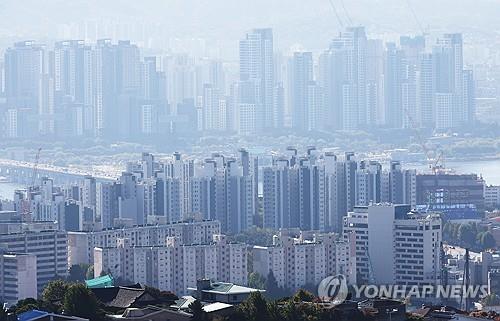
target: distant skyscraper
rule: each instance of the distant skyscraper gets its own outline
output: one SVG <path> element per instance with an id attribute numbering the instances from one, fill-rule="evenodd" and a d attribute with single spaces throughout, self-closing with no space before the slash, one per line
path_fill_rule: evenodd
<path id="1" fill-rule="evenodd" d="M 430 128 L 434 128 L 435 124 L 435 111 L 434 104 L 435 82 L 433 62 L 433 58 L 431 54 L 422 54 L 419 64 L 419 83 L 418 87 L 419 95 L 419 111 L 418 120 L 417 120 L 421 127 Z"/>
<path id="2" fill-rule="evenodd" d="M 261 129 L 262 122 L 259 119 L 259 112 L 262 108 L 262 104 L 260 102 L 260 87 L 259 82 L 252 80 L 238 82 L 234 90 L 237 97 L 235 98 L 236 104 L 236 123 L 239 134 L 246 135 L 258 133 L 258 129 Z"/>
<path id="3" fill-rule="evenodd" d="M 475 103 L 475 87 L 473 71 L 471 70 L 464 70 L 463 76 L 464 82 L 463 86 L 464 92 L 463 96 L 464 112 L 464 124 L 469 125 L 469 126 L 474 125 L 476 108 Z"/>
<path id="4" fill-rule="evenodd" d="M 425 50 L 426 42 L 424 36 L 417 36 L 413 37 L 407 36 L 400 36 L 400 42 L 401 48 L 404 52 L 407 60 L 409 64 L 414 65 L 418 65 L 419 60 L 421 55 Z"/>
<path id="5" fill-rule="evenodd" d="M 329 114 L 328 120 L 334 129 L 353 130 L 357 129 L 361 126 L 365 126 L 368 122 L 367 99 L 367 68 L 366 64 L 367 60 L 367 38 L 363 27 L 357 27 L 353 28 L 349 28 L 338 37 L 333 40 L 329 49 L 320 58 L 320 72 L 319 83 L 325 89 L 326 108 Z"/>
<path id="6" fill-rule="evenodd" d="M 372 126 L 381 125 L 385 123 L 384 96 L 384 45 L 382 40 L 374 40 L 370 39 L 367 43 L 367 71 L 366 75 L 367 83 L 366 94 L 367 92 L 367 125 Z"/>
<path id="7" fill-rule="evenodd" d="M 446 111 L 448 120 L 442 119 L 436 126 L 442 128 L 451 128 L 461 126 L 464 121 L 464 103 L 463 99 L 464 93 L 463 89 L 464 84 L 463 77 L 463 46 L 461 34 L 445 34 L 442 39 L 438 39 L 436 46 L 433 49 L 436 92 L 438 96 L 435 97 L 436 109 L 436 114 L 445 117 Z M 449 94 L 452 96 L 447 96 L 442 94 Z"/>
<path id="8" fill-rule="evenodd" d="M 118 44 L 114 44 L 108 39 L 97 41 L 95 62 L 96 74 L 94 112 L 94 125 L 97 136 L 102 135 L 107 135 L 107 137 L 122 137 L 130 133 L 130 119 L 132 109 L 138 108 L 130 98 L 133 97 L 140 97 L 141 85 L 141 70 L 140 55 L 138 47 L 128 41 L 119 41 Z M 134 119 L 141 117 L 131 117 Z"/>
<path id="9" fill-rule="evenodd" d="M 409 111 L 403 109 L 402 96 L 402 85 L 404 69 L 405 68 L 404 53 L 396 47 L 396 44 L 392 43 L 387 43 L 384 86 L 385 90 L 386 124 L 392 128 L 401 128 L 403 121 L 403 115 Z"/>
<path id="10" fill-rule="evenodd" d="M 33 41 L 16 42 L 13 47 L 7 49 L 5 53 L 5 94 L 8 108 L 17 110 L 17 117 L 9 119 L 9 122 L 17 121 L 17 125 L 12 123 L 9 130 L 10 134 L 14 134 L 22 136 L 28 136 L 37 135 L 39 131 L 44 131 L 49 130 L 41 120 L 40 116 L 44 113 L 47 118 L 50 109 L 48 105 L 47 92 L 49 83 L 45 68 L 46 63 L 45 50 L 43 46 L 38 44 Z M 20 117 L 22 113 L 28 115 L 34 121 L 28 121 L 28 118 Z M 23 108 L 23 112 L 19 111 Z"/>
<path id="11" fill-rule="evenodd" d="M 283 128 L 285 125 L 285 90 L 282 83 L 280 83 L 276 85 L 274 95 L 273 94 L 274 102 L 274 127 L 280 129 L 278 128 Z"/>
<path id="12" fill-rule="evenodd" d="M 12 108 L 31 108 L 35 114 L 39 111 L 41 84 L 42 77 L 44 73 L 45 57 L 45 52 L 44 47 L 32 41 L 16 42 L 13 47 L 7 49 L 5 53 L 5 92 L 8 106 Z"/>
<path id="13" fill-rule="evenodd" d="M 86 104 L 91 104 L 92 100 L 89 95 L 92 93 L 92 50 L 90 46 L 85 45 L 84 41 L 78 40 L 72 41 L 62 41 L 55 44 L 53 55 L 53 69 L 54 85 L 56 93 L 56 103 L 60 102 L 63 96 L 70 96 L 73 101 Z"/>
<path id="14" fill-rule="evenodd" d="M 226 115 L 227 117 L 226 101 L 221 95 L 220 90 L 216 88 L 212 85 L 207 84 L 204 86 L 203 101 L 203 106 L 202 110 L 203 114 L 203 118 L 204 130 L 218 131 L 222 131 L 227 129 L 226 124 L 227 126 Z"/>
<path id="15" fill-rule="evenodd" d="M 291 73 L 291 81 L 290 83 L 292 124 L 292 128 L 303 131 L 308 129 L 308 118 L 309 114 L 308 107 L 308 88 L 311 81 L 313 81 L 313 60 L 311 52 L 296 52 L 291 59 L 290 65 Z"/>
<path id="16" fill-rule="evenodd" d="M 416 66 L 408 60 L 404 51 L 392 43 L 388 43 L 387 46 L 386 58 L 385 79 L 384 83 L 385 91 L 386 109 L 385 114 L 386 124 L 391 128 L 397 128 L 410 127 L 417 117 L 417 91 Z"/>
<path id="17" fill-rule="evenodd" d="M 273 93 L 275 85 L 274 76 L 273 33 L 271 29 L 254 29 L 247 33 L 245 39 L 241 40 L 239 45 L 240 57 L 240 81 L 254 81 L 257 83 L 259 95 L 256 101 L 256 120 L 258 128 L 272 128 L 274 125 L 274 104 Z"/>
<path id="18" fill-rule="evenodd" d="M 307 130 L 323 130 L 327 124 L 325 121 L 325 114 L 326 116 L 324 105 L 324 93 L 323 88 L 319 86 L 317 82 L 313 81 L 309 81 L 307 85 L 306 96 L 306 108 Z"/>

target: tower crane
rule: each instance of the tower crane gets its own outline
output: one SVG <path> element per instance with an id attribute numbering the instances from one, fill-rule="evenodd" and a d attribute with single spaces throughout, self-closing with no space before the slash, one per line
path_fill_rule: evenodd
<path id="1" fill-rule="evenodd" d="M 422 34 L 424 37 L 428 36 L 429 33 L 425 30 L 422 24 L 413 7 L 410 1 L 411 0 L 407 0 L 406 3 L 409 9 L 416 24 L 422 33 Z"/>
<path id="2" fill-rule="evenodd" d="M 22 219 L 23 221 L 27 221 L 31 220 L 31 204 L 30 200 L 31 196 L 31 193 L 35 191 L 36 178 L 38 174 L 38 168 L 41 150 L 43 149 L 39 148 L 38 149 L 35 157 L 35 161 L 32 168 L 30 185 L 29 183 L 28 187 L 27 185 L 25 198 L 22 203 Z"/>
<path id="3" fill-rule="evenodd" d="M 437 174 L 441 172 L 445 169 L 444 162 L 444 155 L 443 151 L 437 151 L 433 150 L 428 147 L 424 138 L 421 134 L 415 121 L 407 109 L 405 109 L 406 116 L 411 128 L 415 133 L 416 139 L 417 137 L 417 142 L 421 148 L 425 155 L 428 163 L 429 168 L 433 174 Z"/>

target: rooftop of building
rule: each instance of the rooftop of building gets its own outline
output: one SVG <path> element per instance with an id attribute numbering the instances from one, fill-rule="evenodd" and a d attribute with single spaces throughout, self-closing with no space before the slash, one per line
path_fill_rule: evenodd
<path id="1" fill-rule="evenodd" d="M 254 292 L 266 292 L 264 290 L 253 288 L 237 285 L 233 283 L 219 282 L 211 282 L 208 280 L 202 280 L 202 282 L 198 281 L 198 286 L 204 282 L 207 282 L 204 284 L 204 288 L 200 289 L 196 288 L 188 288 L 188 290 L 193 291 L 202 291 L 207 293 L 222 294 L 230 295 L 241 294 L 246 294 Z"/>
<path id="2" fill-rule="evenodd" d="M 86 279 L 85 283 L 88 288 L 100 288 L 109 286 L 113 286 L 114 280 L 111 275 L 105 275 L 93 279 L 87 280 Z"/>
<path id="3" fill-rule="evenodd" d="M 194 223 L 218 223 L 218 220 L 206 219 L 197 220 L 195 219 L 189 219 L 187 220 L 179 221 L 162 224 L 150 224 L 138 225 L 119 227 L 115 227 L 105 228 L 101 230 L 97 231 L 72 231 L 67 233 L 74 234 L 80 234 L 99 233 L 111 231 L 125 230 L 129 230 L 139 228 L 144 228 L 165 227 L 177 225 L 190 225 Z"/>
<path id="4" fill-rule="evenodd" d="M 95 288 L 91 288 L 91 290 L 99 301 L 103 303 L 106 306 L 114 308 L 127 308 L 150 304 L 157 302 L 159 300 L 154 296 L 145 288 L 139 286 L 133 287 L 114 286 L 114 287 Z"/>
<path id="5" fill-rule="evenodd" d="M 79 321 L 88 321 L 88 319 L 81 318 L 73 316 L 62 315 L 48 312 L 39 310 L 31 310 L 20 314 L 17 316 L 17 320 L 20 321 L 48 320 L 53 321 L 64 321 L 68 320 L 68 321 L 72 320 Z"/>
<path id="6" fill-rule="evenodd" d="M 158 307 L 149 305 L 143 308 L 127 308 L 122 314 L 112 315 L 108 315 L 109 318 L 114 319 L 129 319 L 148 320 L 150 317 L 151 319 L 156 315 L 168 315 L 168 317 L 165 317 L 165 320 L 177 321 L 184 320 L 189 320 L 192 318 L 192 314 L 182 311 L 175 310 Z"/>
<path id="7" fill-rule="evenodd" d="M 53 229 L 51 230 L 35 230 L 37 231 L 27 230 L 19 232 L 15 231 L 17 232 L 6 234 L 0 234 L 0 236 L 6 236 L 25 235 L 35 235 L 41 233 L 63 234 L 65 235 L 69 232 Z"/>

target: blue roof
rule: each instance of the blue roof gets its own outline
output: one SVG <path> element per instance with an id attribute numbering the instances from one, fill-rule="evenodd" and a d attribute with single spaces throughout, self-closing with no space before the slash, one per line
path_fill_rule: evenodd
<path id="1" fill-rule="evenodd" d="M 45 315 L 49 314 L 49 313 L 45 311 L 36 310 L 33 310 L 29 311 L 19 314 L 17 320 L 20 321 L 27 321 L 35 319 Z"/>

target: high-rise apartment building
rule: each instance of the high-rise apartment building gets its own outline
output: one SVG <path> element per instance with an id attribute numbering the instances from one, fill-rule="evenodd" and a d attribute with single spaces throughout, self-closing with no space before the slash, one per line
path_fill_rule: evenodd
<path id="1" fill-rule="evenodd" d="M 286 228 L 298 228 L 305 230 L 340 231 L 342 226 L 342 218 L 357 205 L 362 205 L 366 206 L 372 203 L 387 202 L 393 202 L 399 204 L 410 204 L 412 208 L 416 208 L 416 172 L 412 170 L 402 169 L 400 162 L 392 161 L 388 170 L 383 170 L 382 165 L 374 161 L 356 161 L 354 153 L 347 153 L 338 157 L 330 152 L 322 153 L 314 153 L 314 149 L 310 148 L 307 155 L 303 157 L 298 157 L 295 150 L 292 155 L 275 157 L 272 166 L 263 167 L 263 223 L 265 227 L 273 229 Z"/>
<path id="2" fill-rule="evenodd" d="M 104 248 L 111 247 L 115 247 L 118 239 L 129 239 L 131 246 L 142 246 L 146 247 L 157 246 L 165 244 L 167 237 L 177 237 L 184 244 L 205 244 L 210 242 L 214 234 L 220 234 L 221 231 L 220 222 L 214 221 L 193 221 L 189 222 L 181 222 L 170 224 L 138 226 L 136 227 L 111 229 L 99 231 L 81 232 L 68 232 L 68 258 L 69 266 L 82 263 L 89 264 L 93 263 L 93 251 L 94 247 L 99 247 Z"/>
<path id="3" fill-rule="evenodd" d="M 254 29 L 248 32 L 243 40 L 239 42 L 240 66 L 240 81 L 245 82 L 254 82 L 256 87 L 254 98 L 255 110 L 251 111 L 245 110 L 244 117 L 255 118 L 257 129 L 270 128 L 274 126 L 275 105 L 273 96 L 275 87 L 274 72 L 273 35 L 272 29 Z M 246 105 L 247 103 L 241 101 L 241 104 Z"/>
<path id="4" fill-rule="evenodd" d="M 314 286 L 320 283 L 325 277 L 342 274 L 346 276 L 348 284 L 356 284 L 356 257 L 354 249 L 349 242 L 339 241 L 336 234 L 322 234 L 316 235 L 311 239 L 307 239 L 302 233 L 297 239 L 292 236 L 285 230 L 274 236 L 273 245 L 268 247 L 254 246 L 252 250 L 253 254 L 253 263 L 254 271 L 258 273 L 264 277 L 268 277 L 269 273 L 272 272 L 277 282 L 278 286 L 292 290 L 297 290 L 306 286 Z"/>
<path id="5" fill-rule="evenodd" d="M 185 244 L 175 237 L 168 237 L 165 244 L 145 247 L 133 245 L 130 239 L 118 239 L 115 246 L 106 248 L 96 247 L 93 252 L 94 256 L 95 275 L 98 276 L 102 273 L 110 273 L 115 277 L 135 283 L 140 283 L 163 290 L 172 291 L 179 295 L 187 295 L 187 289 L 195 287 L 198 280 L 207 278 L 224 282 L 229 282 L 243 285 L 247 284 L 247 244 L 228 243 L 224 235 L 214 235 L 214 242 L 197 245 Z"/>
<path id="6" fill-rule="evenodd" d="M 290 83 L 291 87 L 289 91 L 291 95 L 291 103 L 292 127 L 297 130 L 302 131 L 307 130 L 309 126 L 309 84 L 314 80 L 313 75 L 313 60 L 311 52 L 295 52 L 290 62 L 291 75 L 291 79 Z"/>

